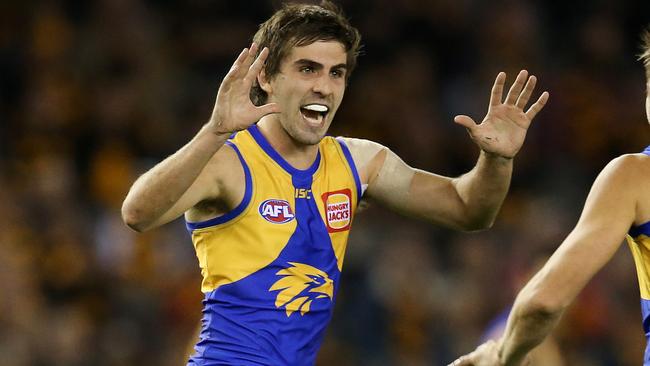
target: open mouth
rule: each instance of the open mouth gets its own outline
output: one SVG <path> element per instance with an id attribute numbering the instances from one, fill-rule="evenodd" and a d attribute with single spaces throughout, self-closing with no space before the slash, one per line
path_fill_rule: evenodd
<path id="1" fill-rule="evenodd" d="M 319 126 L 321 125 L 325 117 L 329 111 L 329 107 L 325 105 L 321 104 L 317 104 L 308 104 L 301 107 L 300 110 L 305 120 L 311 124 Z"/>

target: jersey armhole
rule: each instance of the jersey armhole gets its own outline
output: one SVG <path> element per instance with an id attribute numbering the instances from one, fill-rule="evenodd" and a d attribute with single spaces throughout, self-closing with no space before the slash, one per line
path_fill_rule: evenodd
<path id="1" fill-rule="evenodd" d="M 336 140 L 339 144 L 347 161 L 353 176 L 355 183 L 357 195 L 357 207 L 361 201 L 364 192 L 361 183 L 359 175 L 357 169 L 350 151 L 346 144 L 341 137 L 337 137 Z"/>
<path id="2" fill-rule="evenodd" d="M 643 234 L 650 237 L 650 222 L 646 222 L 646 223 L 631 228 L 628 232 L 628 233 L 631 237 L 635 238 L 642 234 Z"/>
<path id="3" fill-rule="evenodd" d="M 245 174 L 245 188 L 244 197 L 237 207 L 230 211 L 220 216 L 203 221 L 195 222 L 190 222 L 186 221 L 186 229 L 191 232 L 195 230 L 218 225 L 223 224 L 236 218 L 244 211 L 251 201 L 252 193 L 252 179 L 249 167 L 238 148 L 234 143 L 227 140 L 225 144 L 232 148 L 236 153 L 239 159 Z"/>

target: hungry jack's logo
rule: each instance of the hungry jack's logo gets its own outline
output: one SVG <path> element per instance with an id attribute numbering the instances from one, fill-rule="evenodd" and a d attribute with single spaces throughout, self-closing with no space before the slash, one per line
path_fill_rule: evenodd
<path id="1" fill-rule="evenodd" d="M 277 294 L 275 305 L 278 309 L 284 308 L 288 318 L 295 312 L 299 311 L 301 316 L 310 311 L 310 307 L 314 299 L 327 298 L 331 301 L 333 297 L 333 282 L 325 272 L 306 264 L 294 262 L 287 262 L 292 266 L 281 270 L 275 274 L 282 277 L 272 285 L 269 291 L 281 291 Z"/>
<path id="2" fill-rule="evenodd" d="M 272 199 L 268 199 L 260 204 L 259 208 L 259 212 L 262 217 L 271 223 L 280 224 L 288 222 L 296 218 L 289 204 L 286 200 Z"/>
<path id="3" fill-rule="evenodd" d="M 350 229 L 352 211 L 351 208 L 351 189 L 344 189 L 339 191 L 327 192 L 322 195 L 325 211 L 327 228 L 329 233 L 344 231 Z"/>

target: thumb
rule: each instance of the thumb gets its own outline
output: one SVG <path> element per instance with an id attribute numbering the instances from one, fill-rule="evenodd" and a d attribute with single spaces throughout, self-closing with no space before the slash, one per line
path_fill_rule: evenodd
<path id="1" fill-rule="evenodd" d="M 464 355 L 466 356 L 462 356 L 454 361 L 454 362 L 446 366 L 472 366 L 474 362 L 470 361 L 469 355 Z"/>
<path id="2" fill-rule="evenodd" d="M 458 124 L 463 126 L 468 129 L 471 130 L 476 126 L 476 124 L 472 118 L 468 116 L 464 115 L 458 115 L 454 117 L 454 122 Z"/>
<path id="3" fill-rule="evenodd" d="M 269 114 L 278 113 L 282 111 L 277 103 L 270 103 L 257 107 L 256 108 L 257 112 L 259 113 L 261 117 L 260 118 L 265 116 Z"/>

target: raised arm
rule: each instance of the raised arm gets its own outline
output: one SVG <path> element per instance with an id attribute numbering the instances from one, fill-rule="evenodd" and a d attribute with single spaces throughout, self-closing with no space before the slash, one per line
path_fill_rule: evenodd
<path id="1" fill-rule="evenodd" d="M 504 72 L 499 74 L 492 89 L 488 112 L 481 124 L 476 124 L 469 116 L 456 116 L 455 121 L 465 127 L 481 150 L 477 163 L 471 171 L 457 178 L 450 178 L 411 168 L 392 152 L 379 144 L 363 140 L 347 139 L 364 183 L 368 184 L 367 196 L 401 213 L 425 219 L 448 227 L 465 230 L 477 230 L 491 226 L 506 195 L 509 186 L 512 170 L 512 160 L 521 147 L 531 121 L 546 103 L 549 94 L 545 92 L 525 113 L 524 108 L 528 102 L 536 83 L 536 78 L 522 70 L 511 87 L 505 101 L 501 101 L 506 76 Z"/>
<path id="2" fill-rule="evenodd" d="M 582 215 L 574 229 L 542 268 L 521 291 L 517 297 L 503 337 L 499 342 L 492 341 L 480 346 L 473 352 L 456 360 L 453 366 L 510 366 L 521 365 L 529 351 L 543 341 L 553 328 L 566 308 L 591 278 L 610 260 L 623 240 L 630 227 L 637 222 L 637 205 L 643 187 L 635 177 L 650 173 L 647 168 L 642 174 L 638 156 L 629 155 L 614 160 L 604 169 L 596 180 L 587 199 Z"/>
<path id="3" fill-rule="evenodd" d="M 125 223 L 135 230 L 142 231 L 161 225 L 174 219 L 204 200 L 220 200 L 226 195 L 224 187 L 233 186 L 232 182 L 238 175 L 243 183 L 243 176 L 234 152 L 230 149 L 222 148 L 229 135 L 236 131 L 243 130 L 267 114 L 280 112 L 276 104 L 269 104 L 259 107 L 254 106 L 249 97 L 251 85 L 259 73 L 268 54 L 268 49 L 264 49 L 256 59 L 257 46 L 253 44 L 250 49 L 245 48 L 236 60 L 220 86 L 211 118 L 191 141 L 175 153 L 138 178 L 131 188 L 122 206 L 122 216 Z M 239 175 L 230 173 L 238 171 Z"/>

